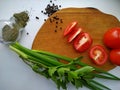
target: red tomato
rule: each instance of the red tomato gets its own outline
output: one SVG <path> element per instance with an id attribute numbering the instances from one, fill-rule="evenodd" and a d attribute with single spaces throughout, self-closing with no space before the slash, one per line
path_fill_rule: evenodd
<path id="1" fill-rule="evenodd" d="M 120 66 L 120 49 L 113 49 L 110 53 L 110 59 L 112 63 Z"/>
<path id="2" fill-rule="evenodd" d="M 76 29 L 70 33 L 70 36 L 68 38 L 68 42 L 70 42 L 74 40 L 77 36 L 77 35 L 81 33 L 82 29 L 81 28 L 77 28 L 79 29 Z"/>
<path id="3" fill-rule="evenodd" d="M 92 40 L 91 36 L 87 33 L 84 32 L 80 34 L 75 38 L 74 45 L 74 47 L 77 51 L 82 52 L 86 51 L 91 45 L 92 44 Z"/>
<path id="4" fill-rule="evenodd" d="M 105 45 L 109 47 L 110 48 L 111 48 L 115 49 L 120 48 L 120 28 L 113 28 L 109 30 L 104 34 L 104 41 Z"/>
<path id="5" fill-rule="evenodd" d="M 96 65 L 101 65 L 105 64 L 106 60 L 107 62 L 108 56 L 108 55 L 103 46 L 97 45 L 96 45 L 92 47 L 89 52 L 89 56 L 93 61 Z"/>
<path id="6" fill-rule="evenodd" d="M 66 29 L 64 31 L 64 36 L 68 35 L 73 29 L 74 31 L 75 26 L 76 27 L 78 23 L 79 22 L 75 21 L 71 23 L 66 27 Z"/>

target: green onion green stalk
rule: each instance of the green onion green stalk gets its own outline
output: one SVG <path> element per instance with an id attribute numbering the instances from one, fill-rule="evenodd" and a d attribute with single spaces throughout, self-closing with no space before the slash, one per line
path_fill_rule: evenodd
<path id="1" fill-rule="evenodd" d="M 114 80 L 120 80 L 120 78 L 108 72 L 103 70 L 86 64 L 80 61 L 83 57 L 82 56 L 75 58 L 71 58 L 64 56 L 63 56 L 48 52 L 39 50 L 32 50 L 25 47 L 21 45 L 17 42 L 16 42 L 8 46 L 19 55 L 22 60 L 32 68 L 32 70 L 39 74 L 44 76 L 49 79 L 53 80 L 57 86 L 58 90 L 60 90 L 60 88 L 64 88 L 62 89 L 67 90 L 67 84 L 69 83 L 73 84 L 76 88 L 77 89 L 82 87 L 85 86 L 92 90 L 111 90 L 111 89 L 95 80 L 94 78 L 98 78 Z M 68 62 L 67 64 L 60 62 L 60 60 L 64 60 Z M 81 68 L 77 68 L 78 64 Z M 97 73 L 93 72 L 95 71 L 99 73 Z M 98 74 L 101 73 L 103 74 Z"/>

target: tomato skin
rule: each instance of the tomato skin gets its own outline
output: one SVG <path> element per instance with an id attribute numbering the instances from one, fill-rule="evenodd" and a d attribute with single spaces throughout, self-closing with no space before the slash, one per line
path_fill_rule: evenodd
<path id="1" fill-rule="evenodd" d="M 78 23 L 79 22 L 76 21 L 72 22 L 68 25 L 64 31 L 64 34 L 63 35 L 65 36 L 69 34 L 73 29 L 74 31 L 75 26 L 76 27 Z"/>
<path id="2" fill-rule="evenodd" d="M 79 34 L 75 39 L 73 44 L 75 49 L 79 52 L 83 52 L 87 50 L 91 45 L 93 40 L 92 39 L 90 35 L 87 33 L 83 32 Z"/>
<path id="3" fill-rule="evenodd" d="M 120 66 L 120 49 L 113 49 L 112 51 L 111 49 L 110 55 L 110 59 L 113 64 Z"/>
<path id="4" fill-rule="evenodd" d="M 92 47 L 89 52 L 89 56 L 96 65 L 101 65 L 105 64 L 108 58 L 108 55 L 103 46 L 100 45 L 96 45 Z"/>
<path id="5" fill-rule="evenodd" d="M 107 31 L 104 35 L 104 39 L 103 40 L 106 46 L 110 48 L 115 49 L 120 48 L 120 28 L 118 27 L 114 28 L 113 28 Z"/>
<path id="6" fill-rule="evenodd" d="M 71 32 L 68 38 L 68 42 L 72 42 L 81 32 L 82 34 L 82 28 L 77 28 Z"/>

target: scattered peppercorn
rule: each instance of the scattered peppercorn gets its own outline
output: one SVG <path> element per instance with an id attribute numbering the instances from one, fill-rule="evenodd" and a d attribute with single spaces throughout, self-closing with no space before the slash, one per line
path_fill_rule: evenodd
<path id="1" fill-rule="evenodd" d="M 48 17 L 52 15 L 54 13 L 59 10 L 60 7 L 61 9 L 61 5 L 59 5 L 59 6 L 54 4 L 53 2 L 52 4 L 52 0 L 50 0 L 50 3 L 48 4 L 47 5 L 44 12 L 42 9 L 41 13 L 42 13 L 48 16 Z"/>
<path id="2" fill-rule="evenodd" d="M 59 17 L 56 16 L 52 17 L 56 20 L 59 20 Z"/>
<path id="3" fill-rule="evenodd" d="M 40 12 L 43 13 L 43 11 Z"/>
<path id="4" fill-rule="evenodd" d="M 50 23 L 52 23 L 52 19 L 50 17 Z"/>
<path id="5" fill-rule="evenodd" d="M 60 27 L 60 30 L 62 30 L 62 27 Z"/>
<path id="6" fill-rule="evenodd" d="M 49 18 L 50 23 L 55 25 L 55 30 L 53 31 L 57 32 L 58 30 L 62 30 L 61 24 L 63 23 L 63 20 L 57 15 L 54 16 Z"/>
<path id="7" fill-rule="evenodd" d="M 29 35 L 28 31 L 26 34 Z"/>
<path id="8" fill-rule="evenodd" d="M 46 19 L 43 20 L 46 21 Z"/>
<path id="9" fill-rule="evenodd" d="M 61 7 L 61 5 L 58 6 Z"/>
<path id="10" fill-rule="evenodd" d="M 61 7 L 61 5 L 55 5 L 57 4 L 53 3 L 53 0 L 51 0 L 50 1 L 47 5 L 44 10 L 41 11 L 42 14 L 43 12 L 43 14 L 48 16 L 49 18 L 50 17 L 49 20 L 51 24 L 52 23 L 56 25 L 55 26 L 54 32 L 58 32 L 56 31 L 60 29 L 61 31 L 62 29 L 62 27 L 60 27 L 60 24 L 63 23 L 62 19 L 57 16 L 58 15 L 51 17 L 50 16 L 53 15 L 53 12 L 54 14 L 57 10 L 58 12 Z M 46 19 L 43 20 L 46 21 Z M 57 0 L 54 0 L 55 1 Z"/>
<path id="11" fill-rule="evenodd" d="M 58 24 L 58 22 L 55 23 Z"/>
<path id="12" fill-rule="evenodd" d="M 57 32 L 57 30 L 54 31 Z"/>
<path id="13" fill-rule="evenodd" d="M 60 22 L 63 23 L 63 21 L 64 20 L 60 19 Z"/>
<path id="14" fill-rule="evenodd" d="M 36 19 L 38 19 L 40 18 L 36 16 Z"/>
<path id="15" fill-rule="evenodd" d="M 52 3 L 52 0 L 50 0 L 50 3 Z"/>

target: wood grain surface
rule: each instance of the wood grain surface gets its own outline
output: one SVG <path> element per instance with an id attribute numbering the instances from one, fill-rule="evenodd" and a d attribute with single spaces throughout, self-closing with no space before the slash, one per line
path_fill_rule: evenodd
<path id="1" fill-rule="evenodd" d="M 67 37 L 63 37 L 63 32 L 67 25 L 73 21 L 78 21 L 78 27 L 82 27 L 84 32 L 88 32 L 91 36 L 93 40 L 93 42 L 92 46 L 95 45 L 103 45 L 106 49 L 109 56 L 109 49 L 105 47 L 104 43 L 103 42 L 103 36 L 106 31 L 111 28 L 116 27 L 120 27 L 120 23 L 118 19 L 114 16 L 107 14 L 106 14 L 102 12 L 97 9 L 88 7 L 89 8 L 66 8 L 58 11 L 48 18 L 39 30 L 34 40 L 32 47 L 32 49 L 43 50 L 58 54 L 66 56 L 73 58 L 80 56 L 84 56 L 85 57 L 81 60 L 84 62 L 90 65 L 101 68 L 105 70 L 110 70 L 114 68 L 116 66 L 112 64 L 111 63 L 109 59 L 108 60 L 106 64 L 102 66 L 98 66 L 96 65 L 89 59 L 88 54 L 89 48 L 86 52 L 82 53 L 77 52 L 73 47 L 73 41 L 72 43 L 68 43 L 67 41 Z"/>

